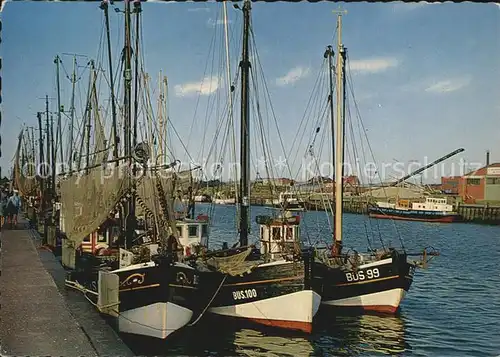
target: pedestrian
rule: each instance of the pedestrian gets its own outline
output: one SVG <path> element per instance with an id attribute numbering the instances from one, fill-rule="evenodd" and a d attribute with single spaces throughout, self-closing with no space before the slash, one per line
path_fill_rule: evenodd
<path id="1" fill-rule="evenodd" d="M 21 199 L 18 194 L 18 190 L 14 190 L 12 195 L 9 199 L 7 205 L 9 213 L 9 221 L 15 225 L 13 226 L 17 226 L 18 216 L 19 213 L 21 208 Z"/>
<path id="2" fill-rule="evenodd" d="M 0 230 L 1 230 L 5 222 L 6 209 L 7 205 L 7 201 L 8 199 L 6 189 L 4 192 L 0 191 Z"/>

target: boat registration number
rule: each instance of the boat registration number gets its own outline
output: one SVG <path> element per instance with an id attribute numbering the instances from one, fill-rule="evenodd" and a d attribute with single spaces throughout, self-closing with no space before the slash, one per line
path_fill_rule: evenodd
<path id="1" fill-rule="evenodd" d="M 246 290 L 236 291 L 232 292 L 234 300 L 238 300 L 254 298 L 257 297 L 257 293 L 256 289 L 250 289 Z"/>
<path id="2" fill-rule="evenodd" d="M 380 277 L 380 273 L 378 268 L 374 268 L 372 269 L 368 269 L 364 271 L 352 272 L 346 273 L 346 278 L 348 282 L 354 282 L 367 280 L 371 279 L 378 278 Z"/>

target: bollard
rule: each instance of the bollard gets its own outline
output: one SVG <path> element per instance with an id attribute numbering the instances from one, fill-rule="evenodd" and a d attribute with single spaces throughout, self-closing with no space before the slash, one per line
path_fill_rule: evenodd
<path id="1" fill-rule="evenodd" d="M 76 263 L 76 254 L 74 242 L 71 241 L 63 238 L 61 243 L 62 253 L 62 264 L 63 266 L 71 269 L 75 269 Z"/>
<path id="2" fill-rule="evenodd" d="M 55 247 L 56 245 L 56 226 L 52 225 L 47 225 L 47 244 L 50 246 Z"/>
<path id="3" fill-rule="evenodd" d="M 43 236 L 44 228 L 44 221 L 41 219 L 37 221 L 37 230 L 40 235 Z"/>

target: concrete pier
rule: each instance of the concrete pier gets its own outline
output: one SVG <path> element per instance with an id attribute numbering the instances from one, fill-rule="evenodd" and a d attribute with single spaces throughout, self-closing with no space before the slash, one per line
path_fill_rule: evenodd
<path id="1" fill-rule="evenodd" d="M 132 352 L 121 340 L 118 335 L 101 317 L 95 309 L 80 292 L 66 290 L 64 286 L 65 271 L 51 252 L 40 249 L 41 241 L 39 235 L 28 228 L 27 222 L 21 220 L 19 226 L 24 229 L 10 230 L 3 229 L 0 234 L 1 244 L 1 259 L 0 300 L 1 304 L 0 315 L 0 355 L 98 356 L 134 356 Z"/>

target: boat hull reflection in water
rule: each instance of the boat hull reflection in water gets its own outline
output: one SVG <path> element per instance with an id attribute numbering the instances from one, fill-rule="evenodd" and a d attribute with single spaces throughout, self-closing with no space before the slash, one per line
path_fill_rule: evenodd
<path id="1" fill-rule="evenodd" d="M 338 315 L 333 318 L 320 315 L 318 321 L 318 329 L 317 333 L 321 334 L 321 338 L 315 340 L 314 347 L 316 351 L 323 351 L 317 355 L 347 356 L 360 355 L 370 355 L 384 354 L 395 355 L 406 352 L 411 348 L 406 340 L 406 336 L 404 320 L 400 317 L 394 316 L 362 315 L 353 316 L 345 315 Z"/>

